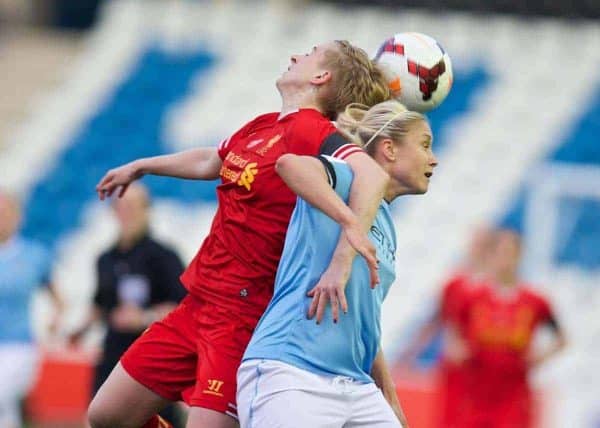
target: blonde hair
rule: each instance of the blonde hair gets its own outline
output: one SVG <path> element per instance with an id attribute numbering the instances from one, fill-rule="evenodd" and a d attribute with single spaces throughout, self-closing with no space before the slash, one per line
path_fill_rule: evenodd
<path id="1" fill-rule="evenodd" d="M 337 49 L 329 49 L 325 54 L 324 66 L 330 70 L 332 75 L 331 82 L 318 97 L 324 114 L 333 119 L 351 103 L 359 103 L 367 106 L 371 106 L 389 99 L 391 95 L 390 90 L 382 70 L 370 59 L 365 51 L 352 45 L 347 41 L 335 41 Z"/>
<path id="2" fill-rule="evenodd" d="M 344 112 L 340 114 L 337 120 L 338 130 L 350 140 L 365 149 L 370 155 L 374 154 L 378 141 L 387 138 L 397 143 L 401 143 L 413 123 L 420 121 L 427 121 L 424 115 L 409 110 L 402 104 L 394 99 L 377 104 L 370 108 L 364 105 L 355 103 L 348 105 Z"/>

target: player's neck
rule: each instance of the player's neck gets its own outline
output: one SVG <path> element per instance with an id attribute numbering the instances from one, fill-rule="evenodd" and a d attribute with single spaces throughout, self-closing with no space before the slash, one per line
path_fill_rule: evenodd
<path id="1" fill-rule="evenodd" d="M 390 179 L 386 188 L 384 192 L 384 200 L 390 203 L 400 196 L 410 194 L 410 189 L 403 185 L 399 182 L 393 179 Z M 385 170 L 387 171 L 389 175 L 389 171 Z"/>
<path id="2" fill-rule="evenodd" d="M 511 273 L 507 273 L 503 274 L 499 274 L 496 279 L 497 284 L 502 288 L 506 289 L 509 288 L 516 288 L 518 280 L 516 275 L 515 275 Z"/>
<path id="3" fill-rule="evenodd" d="M 321 112 L 321 110 L 314 96 L 314 91 L 309 89 L 302 91 L 295 91 L 284 94 L 282 92 L 282 106 L 280 114 L 280 118 L 294 111 L 301 109 L 314 109 Z"/>
<path id="4" fill-rule="evenodd" d="M 384 193 L 384 198 L 383 198 L 387 203 L 391 203 L 395 198 L 399 196 L 397 189 L 394 189 L 390 187 L 392 186 L 388 186 L 388 187 Z"/>
<path id="5" fill-rule="evenodd" d="M 147 228 L 138 230 L 127 233 L 122 233 L 119 238 L 119 240 L 117 245 L 120 251 L 127 251 L 133 248 L 147 233 Z"/>

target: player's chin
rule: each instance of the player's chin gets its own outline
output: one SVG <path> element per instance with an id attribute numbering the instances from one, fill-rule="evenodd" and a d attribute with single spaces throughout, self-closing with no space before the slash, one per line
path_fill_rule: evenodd
<path id="1" fill-rule="evenodd" d="M 293 74 L 289 71 L 291 70 L 287 70 L 283 71 L 277 80 L 278 83 L 288 84 L 290 80 L 293 80 Z"/>
<path id="2" fill-rule="evenodd" d="M 428 191 L 429 185 L 429 179 L 427 179 L 415 184 L 411 193 L 415 195 L 420 195 L 424 194 Z"/>

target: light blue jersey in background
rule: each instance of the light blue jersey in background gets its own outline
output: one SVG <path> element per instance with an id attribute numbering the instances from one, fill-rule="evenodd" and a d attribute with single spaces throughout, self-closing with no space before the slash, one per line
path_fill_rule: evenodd
<path id="1" fill-rule="evenodd" d="M 340 317 L 337 325 L 332 322 L 331 309 L 328 305 L 323 322 L 318 326 L 314 320 L 307 320 L 307 313 L 312 299 L 305 295 L 313 288 L 329 264 L 341 232 L 340 226 L 326 215 L 303 200 L 299 197 L 287 233 L 284 249 L 277 273 L 273 297 L 258 325 L 242 360 L 259 359 L 278 360 L 318 374 L 350 377 L 360 382 L 373 382 L 370 373 L 379 345 L 381 335 L 380 320 L 381 305 L 395 277 L 396 234 L 387 201 L 381 203 L 369 236 L 378 252 L 380 283 L 374 290 L 370 288 L 370 278 L 366 261 L 358 255 L 353 262 L 351 275 L 345 291 L 349 309 L 347 315 L 340 311 Z M 330 157 L 322 156 L 322 160 L 328 172 L 330 182 L 338 195 L 347 202 L 353 177 L 351 169 L 346 163 Z"/>
<path id="2" fill-rule="evenodd" d="M 0 343 L 28 343 L 33 341 L 30 318 L 30 305 L 33 294 L 39 286 L 49 284 L 51 264 L 49 253 L 41 246 L 31 241 L 16 237 L 0 245 L 0 320 Z"/>

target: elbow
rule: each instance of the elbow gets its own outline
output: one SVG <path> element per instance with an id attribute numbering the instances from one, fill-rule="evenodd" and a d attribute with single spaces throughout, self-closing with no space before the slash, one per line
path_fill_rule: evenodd
<path id="1" fill-rule="evenodd" d="M 275 164 L 275 169 L 277 173 L 277 174 L 281 176 L 286 170 L 289 170 L 290 166 L 294 161 L 297 156 L 293 154 L 284 154 L 278 158 Z"/>

